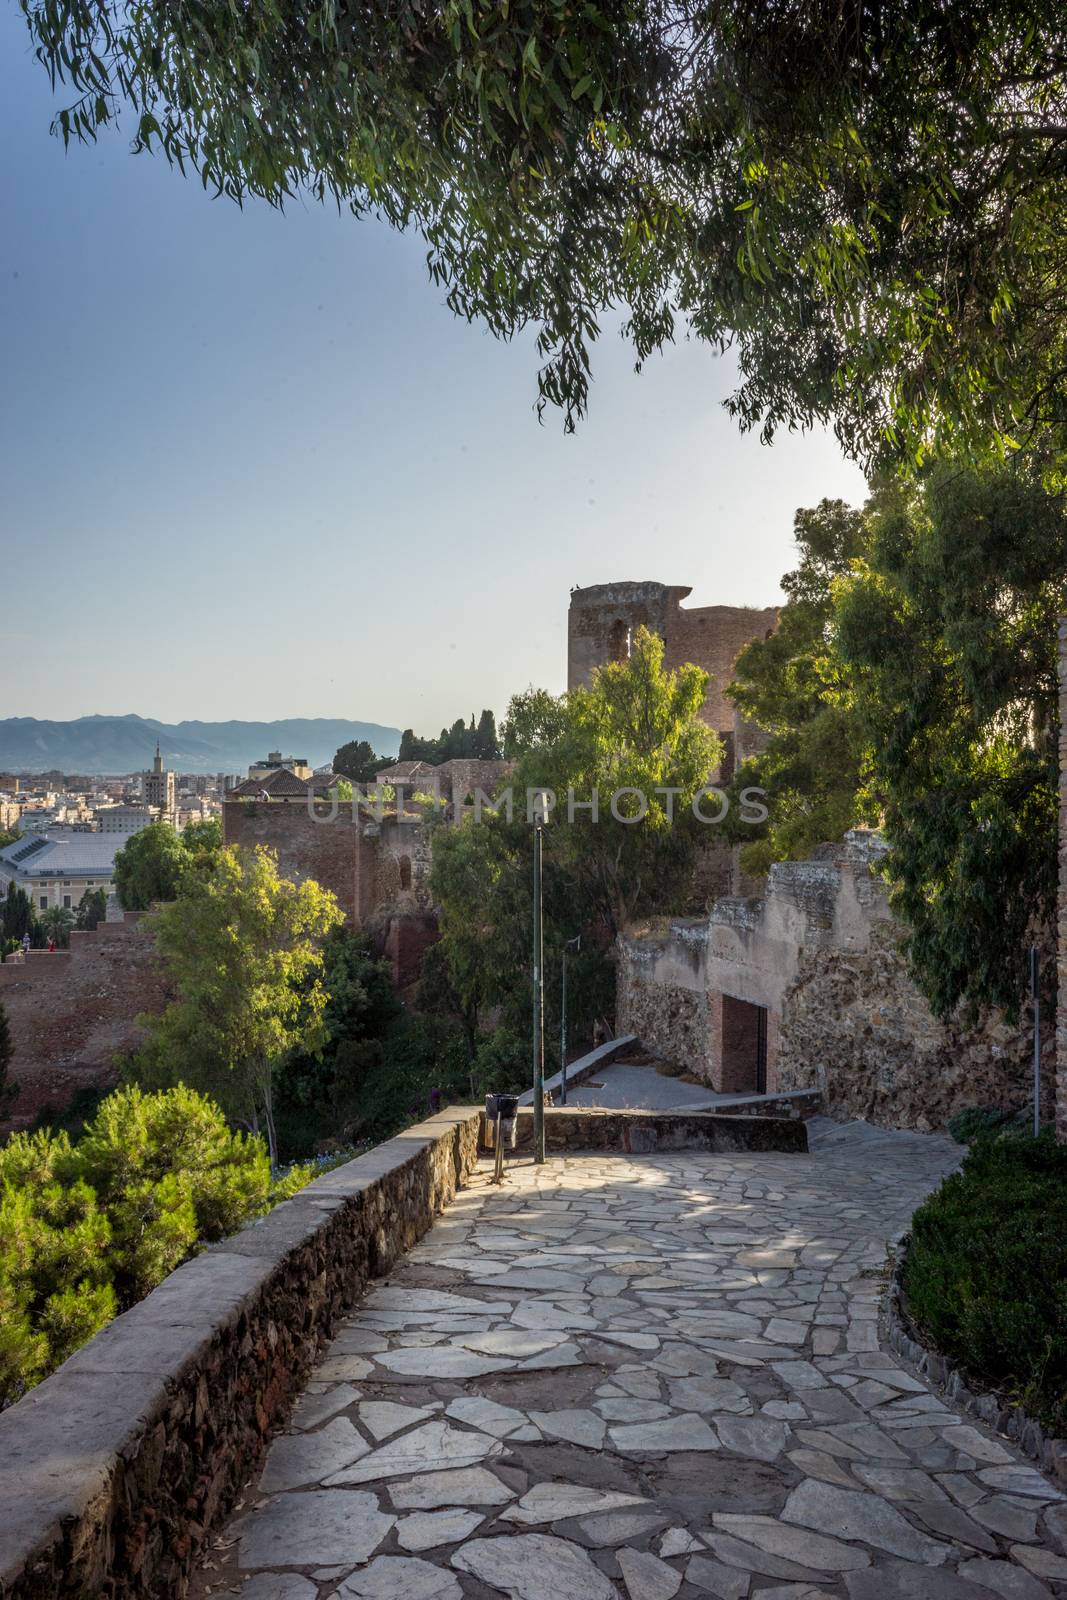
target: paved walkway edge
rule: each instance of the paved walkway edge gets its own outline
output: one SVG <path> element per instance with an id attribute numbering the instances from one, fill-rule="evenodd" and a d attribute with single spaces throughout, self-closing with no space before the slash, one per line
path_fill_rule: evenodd
<path id="1" fill-rule="evenodd" d="M 477 1164 L 478 1108 L 452 1107 L 327 1174 L 264 1217 L 176 1270 L 146 1299 L 110 1324 L 49 1378 L 0 1416 L 0 1600 L 48 1600 L 58 1595 L 171 1597 L 180 1593 L 207 1533 L 223 1520 L 264 1454 L 271 1432 L 284 1421 L 320 1350 L 370 1279 L 385 1272 L 426 1233 Z"/>
<path id="2" fill-rule="evenodd" d="M 1013 1441 L 1024 1454 L 1036 1462 L 1063 1487 L 1067 1488 L 1067 1439 L 1049 1437 L 1037 1420 L 1022 1408 L 1005 1405 L 1003 1398 L 991 1392 L 973 1391 L 968 1375 L 952 1365 L 950 1359 L 924 1343 L 910 1317 L 903 1287 L 903 1277 L 910 1234 L 906 1233 L 892 1247 L 893 1264 L 883 1321 L 883 1337 L 890 1348 L 914 1371 L 924 1377 L 930 1386 L 947 1397 L 959 1408 L 977 1417 L 997 1432 Z"/>

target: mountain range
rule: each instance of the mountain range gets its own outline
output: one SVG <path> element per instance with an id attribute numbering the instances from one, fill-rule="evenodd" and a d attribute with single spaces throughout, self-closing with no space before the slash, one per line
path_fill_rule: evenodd
<path id="1" fill-rule="evenodd" d="M 33 773 L 52 769 L 75 774 L 123 774 L 149 768 L 158 742 L 167 767 L 190 773 L 222 772 L 242 774 L 251 762 L 265 758 L 270 750 L 305 758 L 313 766 L 325 765 L 344 742 L 366 739 L 380 756 L 397 754 L 401 730 L 369 722 L 322 718 L 297 718 L 274 721 L 183 721 L 175 725 L 131 714 L 122 716 L 92 715 L 68 721 L 50 721 L 27 717 L 0 719 L 0 771 Z"/>

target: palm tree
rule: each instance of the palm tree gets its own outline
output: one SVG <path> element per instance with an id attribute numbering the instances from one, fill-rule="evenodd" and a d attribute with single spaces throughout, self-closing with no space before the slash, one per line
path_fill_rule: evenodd
<path id="1" fill-rule="evenodd" d="M 75 921 L 71 910 L 58 906 L 54 906 L 45 911 L 39 921 L 48 935 L 55 940 L 57 947 L 66 949 L 69 945 L 70 933 Z"/>

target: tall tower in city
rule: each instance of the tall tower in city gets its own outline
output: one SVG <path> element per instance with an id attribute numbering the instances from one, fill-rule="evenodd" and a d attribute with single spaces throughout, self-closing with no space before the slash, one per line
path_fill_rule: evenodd
<path id="1" fill-rule="evenodd" d="M 162 820 L 177 826 L 176 777 L 174 771 L 164 769 L 158 741 L 152 769 L 144 774 L 144 796 L 146 805 L 157 809 Z"/>

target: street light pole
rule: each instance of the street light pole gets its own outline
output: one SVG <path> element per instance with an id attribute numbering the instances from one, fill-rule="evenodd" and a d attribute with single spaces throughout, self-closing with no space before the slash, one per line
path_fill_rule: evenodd
<path id="1" fill-rule="evenodd" d="M 577 953 L 580 948 L 581 936 L 579 935 L 564 944 L 562 956 L 561 1011 L 561 1045 L 560 1052 L 561 1064 L 560 1097 L 562 1106 L 567 1103 L 567 961 L 568 951 L 573 947 Z"/>
<path id="2" fill-rule="evenodd" d="M 533 849 L 533 1077 L 534 1099 L 533 1114 L 534 1136 L 534 1162 L 539 1165 L 545 1163 L 544 1086 L 543 926 L 542 921 L 542 853 L 543 809 L 538 795 L 538 808 L 535 815 Z"/>

